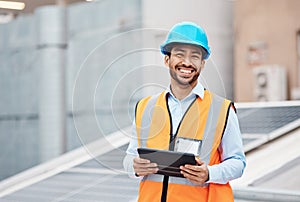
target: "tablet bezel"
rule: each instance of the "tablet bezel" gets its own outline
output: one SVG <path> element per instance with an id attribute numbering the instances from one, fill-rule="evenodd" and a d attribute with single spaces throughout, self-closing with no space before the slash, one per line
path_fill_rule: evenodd
<path id="1" fill-rule="evenodd" d="M 180 166 L 188 164 L 192 165 L 196 165 L 195 155 L 190 153 L 177 152 L 173 151 L 165 150 L 161 150 L 149 148 L 138 148 L 137 150 L 139 154 L 140 158 L 146 159 L 150 160 L 150 161 L 158 164 L 159 171 L 156 173 L 159 174 L 177 177 L 183 177 L 183 176 L 180 172 Z"/>

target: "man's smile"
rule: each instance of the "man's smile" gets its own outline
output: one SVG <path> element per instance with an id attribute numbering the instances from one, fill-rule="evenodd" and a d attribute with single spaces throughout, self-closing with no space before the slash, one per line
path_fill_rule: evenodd
<path id="1" fill-rule="evenodd" d="M 189 77 L 190 76 L 195 72 L 195 69 L 193 68 L 179 67 L 177 67 L 176 70 L 179 71 L 180 75 Z"/>
<path id="2" fill-rule="evenodd" d="M 178 70 L 182 73 L 190 74 L 195 70 L 190 70 L 184 69 L 179 68 Z"/>

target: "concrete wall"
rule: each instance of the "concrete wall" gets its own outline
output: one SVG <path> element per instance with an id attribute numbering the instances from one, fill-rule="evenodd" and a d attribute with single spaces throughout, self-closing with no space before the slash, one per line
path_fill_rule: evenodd
<path id="1" fill-rule="evenodd" d="M 39 8 L 34 15 L 19 17 L 7 24 L 0 25 L 0 143 L 0 180 L 66 152 L 131 124 L 134 106 L 140 94 L 133 91 L 142 83 L 139 76 L 127 73 L 134 67 L 141 66 L 141 54 L 132 50 L 141 49 L 140 32 L 127 32 L 140 26 L 140 2 L 136 0 L 125 1 L 109 0 L 91 3 L 83 3 L 75 4 L 65 9 L 62 14 L 66 16 L 59 20 L 55 20 L 63 15 L 54 15 L 60 8 L 54 6 Z M 63 41 L 57 40 L 61 37 L 65 39 Z"/>
<path id="2" fill-rule="evenodd" d="M 39 139 L 38 130 L 39 121 L 38 116 L 38 106 L 39 100 L 37 83 L 39 79 L 38 70 L 38 66 L 36 66 L 37 53 L 35 45 L 35 25 L 33 16 L 25 16 L 15 20 L 8 24 L 0 25 L 0 115 L 0 180 L 7 176 L 14 174 L 24 169 L 31 167 L 39 162 L 39 145 L 38 143 Z"/>
<path id="3" fill-rule="evenodd" d="M 68 118 L 67 116 L 68 128 L 68 150 L 89 142 L 131 124 L 132 120 L 134 106 L 138 98 L 132 95 L 132 92 L 141 85 L 141 76 L 132 77 L 129 72 L 134 68 L 141 65 L 140 53 L 135 51 L 141 46 L 141 37 L 140 32 L 131 30 L 139 29 L 141 24 L 140 13 L 140 3 L 138 0 L 122 1 L 112 1 L 108 0 L 96 2 L 92 4 L 81 4 L 73 5 L 68 8 L 69 18 L 69 46 L 67 54 L 66 85 Z"/>
<path id="4" fill-rule="evenodd" d="M 235 97 L 236 101 L 253 101 L 253 87 L 252 68 L 257 65 L 249 63 L 249 46 L 259 43 L 263 43 L 265 48 L 263 48 L 264 55 L 259 64 L 277 64 L 285 67 L 287 72 L 289 95 L 292 88 L 300 85 L 297 53 L 297 33 L 300 29 L 300 1 L 296 0 L 246 0 L 242 1 L 235 1 L 234 6 L 234 31 L 235 39 L 234 56 L 235 54 L 234 67 Z"/>

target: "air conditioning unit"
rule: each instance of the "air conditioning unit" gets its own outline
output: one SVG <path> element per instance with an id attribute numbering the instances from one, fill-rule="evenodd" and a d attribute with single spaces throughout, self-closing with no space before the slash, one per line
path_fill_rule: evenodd
<path id="1" fill-rule="evenodd" d="M 287 98 L 287 82 L 286 69 L 283 67 L 279 65 L 265 65 L 261 66 L 258 66 L 254 68 L 253 67 L 254 85 L 254 100 L 257 101 L 279 101 L 286 100 Z"/>

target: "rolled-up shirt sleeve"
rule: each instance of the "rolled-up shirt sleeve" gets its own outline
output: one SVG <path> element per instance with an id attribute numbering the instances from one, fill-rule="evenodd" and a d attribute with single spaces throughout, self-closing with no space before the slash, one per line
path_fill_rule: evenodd
<path id="1" fill-rule="evenodd" d="M 126 151 L 126 154 L 128 154 L 136 156 L 138 155 L 137 149 L 138 145 L 137 134 L 136 130 L 136 126 L 135 121 L 133 121 L 132 126 L 132 137 L 130 139 L 129 145 Z"/>
<path id="2" fill-rule="evenodd" d="M 238 121 L 237 116 L 233 109 L 230 107 L 227 123 L 222 139 L 221 143 L 218 149 L 221 155 L 221 163 L 216 165 L 208 166 L 209 174 L 209 179 L 208 183 L 212 183 L 225 184 L 231 180 L 241 177 L 244 171 L 246 164 L 245 154 L 243 148 L 242 139 Z"/>
<path id="3" fill-rule="evenodd" d="M 130 139 L 129 145 L 126 151 L 126 155 L 123 161 L 123 166 L 125 170 L 130 177 L 136 178 L 136 176 L 133 167 L 133 159 L 137 156 L 138 156 L 137 150 L 138 144 L 136 132 L 136 127 L 135 122 L 134 120 L 132 127 L 132 136 Z"/>

